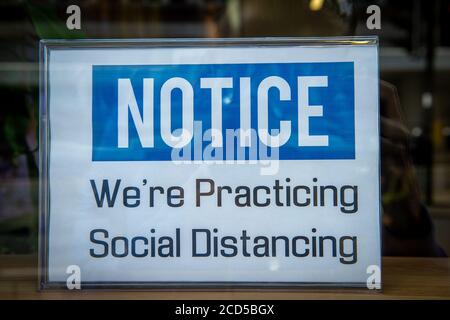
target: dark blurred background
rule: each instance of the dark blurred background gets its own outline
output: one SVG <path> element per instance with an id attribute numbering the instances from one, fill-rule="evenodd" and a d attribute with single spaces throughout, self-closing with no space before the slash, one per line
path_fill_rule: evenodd
<path id="1" fill-rule="evenodd" d="M 446 252 L 450 252 L 450 10 L 450 0 L 377 1 L 321 0 L 133 0 L 107 1 L 96 0 L 76 1 L 21 1 L 1 0 L 0 5 L 0 228 L 0 253 L 33 253 L 37 251 L 38 199 L 37 177 L 38 71 L 38 41 L 45 38 L 119 38 L 196 37 L 325 36 L 378 35 L 380 40 L 380 77 L 397 88 L 406 125 L 411 135 L 410 152 L 420 190 L 420 197 L 433 222 L 436 241 Z M 67 30 L 67 6 L 77 4 L 81 10 L 81 30 Z M 369 5 L 377 5 L 381 10 L 381 30 L 368 30 L 366 23 L 370 15 L 365 11 Z M 397 195 L 383 192 L 383 203 Z"/>

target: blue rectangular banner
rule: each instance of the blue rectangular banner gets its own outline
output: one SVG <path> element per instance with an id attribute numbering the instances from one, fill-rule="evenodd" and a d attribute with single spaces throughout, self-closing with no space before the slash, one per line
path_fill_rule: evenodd
<path id="1" fill-rule="evenodd" d="M 92 161 L 168 161 L 173 159 L 174 149 L 183 147 L 185 160 L 258 160 L 264 158 L 265 152 L 261 152 L 261 147 L 268 147 L 268 151 L 277 148 L 279 160 L 326 159 L 355 159 L 355 123 L 354 62 L 319 62 L 313 63 L 202 64 L 144 65 L 93 65 L 92 133 L 93 137 Z M 251 133 L 247 142 L 239 140 L 244 129 Z M 250 148 L 257 148 L 253 153 Z"/>

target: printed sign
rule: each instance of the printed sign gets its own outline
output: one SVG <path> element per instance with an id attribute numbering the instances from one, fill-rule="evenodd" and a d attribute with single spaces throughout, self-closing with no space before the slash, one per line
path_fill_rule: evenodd
<path id="1" fill-rule="evenodd" d="M 185 41 L 176 46 L 153 42 L 130 46 L 115 42 L 107 46 L 97 46 L 96 42 L 65 46 L 52 41 L 43 43 L 44 65 L 41 116 L 43 126 L 42 145 L 41 208 L 43 232 L 41 247 L 42 287 L 65 286 L 73 266 L 78 268 L 81 287 L 135 286 L 152 287 L 183 286 L 367 286 L 369 279 L 380 265 L 380 234 L 378 76 L 377 40 L 370 38 L 365 41 L 304 42 L 300 39 L 287 44 L 271 40 L 233 44 L 227 42 Z"/>

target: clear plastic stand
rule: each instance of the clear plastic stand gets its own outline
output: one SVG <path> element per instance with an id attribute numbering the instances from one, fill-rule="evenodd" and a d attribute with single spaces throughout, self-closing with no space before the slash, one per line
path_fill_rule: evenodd
<path id="1" fill-rule="evenodd" d="M 378 39 L 374 37 L 342 38 L 163 39 L 141 40 L 41 40 L 40 102 L 40 289 L 226 289 L 381 288 L 379 105 Z"/>

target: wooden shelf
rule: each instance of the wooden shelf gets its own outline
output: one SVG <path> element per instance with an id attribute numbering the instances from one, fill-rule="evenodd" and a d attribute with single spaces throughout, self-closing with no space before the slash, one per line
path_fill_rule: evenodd
<path id="1" fill-rule="evenodd" d="M 415 258 L 387 257 L 383 258 L 383 292 L 343 290 L 331 291 L 316 290 L 280 291 L 218 291 L 214 292 L 198 291 L 193 292 L 167 291 L 53 291 L 38 292 L 37 287 L 37 256 L 25 255 L 0 255 L 0 299 L 166 299 L 170 300 L 175 299 L 450 299 L 450 258 Z"/>

